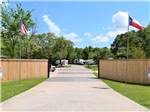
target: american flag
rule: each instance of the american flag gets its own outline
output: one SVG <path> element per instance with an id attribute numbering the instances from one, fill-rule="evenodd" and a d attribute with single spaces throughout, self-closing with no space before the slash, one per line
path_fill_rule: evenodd
<path id="1" fill-rule="evenodd" d="M 20 24 L 20 29 L 19 30 L 22 35 L 26 35 L 27 33 L 28 32 L 26 27 L 23 21 L 21 21 Z"/>

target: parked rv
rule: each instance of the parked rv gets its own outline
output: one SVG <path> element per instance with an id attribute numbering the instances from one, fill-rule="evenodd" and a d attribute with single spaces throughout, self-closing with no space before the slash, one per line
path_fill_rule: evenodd
<path id="1" fill-rule="evenodd" d="M 85 64 L 94 65 L 95 63 L 96 62 L 92 59 L 87 60 L 79 59 L 75 59 L 74 62 L 74 64 L 78 64 L 83 65 Z"/>
<path id="2" fill-rule="evenodd" d="M 74 62 L 74 64 L 78 64 L 83 65 L 85 64 L 85 60 L 81 59 L 75 59 Z"/>
<path id="3" fill-rule="evenodd" d="M 73 63 L 76 64 L 78 63 L 78 59 L 74 59 Z"/>
<path id="4" fill-rule="evenodd" d="M 52 65 L 51 66 L 51 72 L 54 72 L 56 69 L 56 67 Z"/>
<path id="5" fill-rule="evenodd" d="M 68 60 L 64 59 L 63 60 L 59 61 L 61 60 L 56 60 L 55 64 L 58 66 L 63 66 L 68 65 Z"/>
<path id="6" fill-rule="evenodd" d="M 85 64 L 92 65 L 96 64 L 94 63 L 96 62 L 92 59 L 88 59 L 90 60 L 85 60 Z"/>

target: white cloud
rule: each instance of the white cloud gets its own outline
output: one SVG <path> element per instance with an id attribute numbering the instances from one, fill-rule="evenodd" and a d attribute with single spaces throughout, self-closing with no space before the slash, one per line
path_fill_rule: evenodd
<path id="1" fill-rule="evenodd" d="M 128 22 L 129 16 L 128 12 L 120 11 L 118 12 L 117 13 L 113 15 L 112 20 L 113 25 L 115 26 L 116 30 L 118 30 L 121 31 L 119 30 L 126 32 L 128 30 L 128 26 L 129 20 Z M 140 25 L 141 25 L 137 20 L 133 19 L 133 21 L 139 24 Z"/>
<path id="2" fill-rule="evenodd" d="M 52 32 L 57 35 L 59 36 L 61 32 L 60 28 L 47 16 L 49 15 L 43 15 L 43 19 L 47 24 L 49 28 L 50 32 Z"/>
<path id="3" fill-rule="evenodd" d="M 62 34 L 62 32 L 60 28 L 56 25 L 56 23 L 51 20 L 48 16 L 49 15 L 43 15 L 43 20 L 45 21 L 49 28 L 50 32 L 54 33 L 55 35 L 60 36 L 60 34 Z M 62 35 L 66 38 L 66 39 L 70 40 L 75 43 L 79 43 L 83 41 L 81 38 L 79 38 L 77 34 L 73 32 L 70 33 Z M 87 34 L 90 35 L 90 33 Z"/>
<path id="4" fill-rule="evenodd" d="M 117 30 L 126 30 L 127 32 L 128 26 L 128 12 L 120 11 L 118 12 L 112 16 L 112 22 L 116 29 Z"/>
<path id="5" fill-rule="evenodd" d="M 103 42 L 101 43 L 105 43 L 109 41 L 108 37 L 103 35 L 98 35 L 94 38 L 92 38 L 92 41 L 96 43 Z"/>
<path id="6" fill-rule="evenodd" d="M 92 39 L 92 41 L 97 43 L 99 42 L 106 43 L 113 39 L 119 34 L 121 34 L 127 32 L 128 28 L 128 13 L 126 12 L 120 11 L 116 13 L 112 16 L 113 29 L 114 28 L 112 31 L 107 32 L 107 33 L 102 35 L 98 35 Z M 102 27 L 102 29 L 107 29 L 104 27 Z"/>
<path id="7" fill-rule="evenodd" d="M 8 2 L 7 0 L 0 0 L 0 4 Z"/>
<path id="8" fill-rule="evenodd" d="M 84 36 L 88 36 L 89 37 L 93 35 L 89 32 L 85 32 L 84 35 Z"/>
<path id="9" fill-rule="evenodd" d="M 48 16 L 49 15 L 43 15 L 43 19 L 47 24 L 49 28 L 50 32 L 54 33 L 55 35 L 60 36 L 60 33 L 62 33 L 60 28 L 56 25 L 57 24 L 53 22 Z M 73 41 L 75 43 L 82 42 L 82 39 L 78 38 L 78 35 L 76 33 L 72 32 L 70 33 L 62 35 L 67 39 Z"/>
<path id="10" fill-rule="evenodd" d="M 111 31 L 106 34 L 106 36 L 110 38 L 114 38 L 119 34 L 121 34 L 125 32 L 126 31 L 120 30 L 116 30 L 118 31 Z"/>
<path id="11" fill-rule="evenodd" d="M 10 5 L 8 4 L 8 0 L 0 0 L 0 5 L 5 4 L 5 6 L 6 6 Z"/>
<path id="12" fill-rule="evenodd" d="M 121 34 L 125 32 L 123 31 L 111 31 L 103 35 L 97 35 L 96 37 L 92 38 L 92 41 L 95 43 L 100 43 L 98 42 L 105 43 L 106 43 L 113 39 L 119 34 Z"/>
<path id="13" fill-rule="evenodd" d="M 105 30 L 111 30 L 113 28 L 109 26 L 107 27 L 103 27 L 100 29 Z"/>
<path id="14" fill-rule="evenodd" d="M 73 41 L 75 43 L 83 42 L 82 41 L 82 39 L 78 38 L 78 35 L 76 33 L 72 32 L 71 33 L 63 35 L 66 39 Z"/>

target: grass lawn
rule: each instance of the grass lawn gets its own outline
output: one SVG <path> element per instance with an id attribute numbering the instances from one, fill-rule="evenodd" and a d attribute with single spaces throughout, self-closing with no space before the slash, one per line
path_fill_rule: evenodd
<path id="1" fill-rule="evenodd" d="M 98 71 L 98 69 L 97 65 L 86 65 L 85 67 L 94 71 Z"/>
<path id="2" fill-rule="evenodd" d="M 37 78 L 35 79 L 30 79 L 26 80 L 16 81 L 2 82 L 1 85 L 1 98 L 0 100 L 1 102 L 8 99 L 9 98 L 10 98 L 16 95 L 29 89 L 45 80 L 47 79 L 45 78 Z"/>
<path id="3" fill-rule="evenodd" d="M 103 79 L 103 81 L 113 89 L 118 92 L 125 96 L 126 96 L 131 99 L 140 104 L 150 109 L 150 86 L 137 85 L 133 84 L 128 84 L 114 81 Z"/>
<path id="4" fill-rule="evenodd" d="M 139 85 L 135 84 L 129 84 L 121 82 L 114 81 L 110 80 L 102 79 L 103 81 L 104 82 L 113 89 L 123 95 L 140 104 L 150 109 L 150 86 Z M 88 66 L 85 67 L 93 70 L 93 71 L 98 69 L 97 68 L 96 66 L 91 66 L 91 64 L 88 68 Z M 92 73 L 97 77 L 98 74 L 96 72 Z"/>

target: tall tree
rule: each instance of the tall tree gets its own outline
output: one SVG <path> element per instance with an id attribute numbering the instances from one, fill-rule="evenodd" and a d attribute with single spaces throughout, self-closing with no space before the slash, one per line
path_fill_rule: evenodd
<path id="1" fill-rule="evenodd" d="M 73 46 L 73 43 L 71 41 L 67 40 L 62 37 L 58 38 L 57 37 L 54 45 L 52 49 L 53 49 L 53 54 L 55 54 L 54 57 L 55 60 L 58 59 L 61 61 L 62 59 L 66 59 L 67 57 L 68 52 L 69 54 L 68 49 L 68 48 Z"/>
<path id="2" fill-rule="evenodd" d="M 2 30 L 1 34 L 3 46 L 2 47 L 2 55 L 5 55 L 12 58 L 18 58 L 19 56 L 20 43 L 20 39 L 25 42 L 22 43 L 23 45 L 26 44 L 27 40 L 27 37 L 24 38 L 20 36 L 20 34 L 19 30 L 20 24 L 19 24 L 22 19 L 27 26 L 28 26 L 28 30 L 30 31 L 30 28 L 34 26 L 35 24 L 31 18 L 32 14 L 32 11 L 24 10 L 21 6 L 21 4 L 16 4 L 16 8 L 12 8 L 8 6 L 2 6 L 1 11 L 1 19 L 2 17 L 1 22 Z"/>
<path id="3" fill-rule="evenodd" d="M 143 31 L 139 31 L 138 34 L 139 38 L 142 38 L 141 44 L 142 42 L 142 47 L 144 50 L 146 58 L 150 58 L 150 25 L 147 26 L 149 27 L 146 27 Z"/>
<path id="4" fill-rule="evenodd" d="M 150 25 L 147 27 L 143 29 L 145 30 L 136 31 L 138 32 L 132 31 L 128 32 L 117 36 L 111 46 L 111 52 L 114 54 L 115 58 L 122 57 L 126 57 L 127 55 L 127 37 L 129 40 L 129 50 L 128 55 L 129 53 L 129 58 L 150 58 L 150 35 L 149 37 L 150 33 Z"/>

